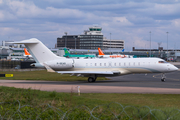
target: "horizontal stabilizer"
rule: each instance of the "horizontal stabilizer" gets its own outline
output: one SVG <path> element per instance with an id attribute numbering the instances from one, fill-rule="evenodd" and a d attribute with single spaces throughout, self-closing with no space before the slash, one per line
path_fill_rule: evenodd
<path id="1" fill-rule="evenodd" d="M 38 40 L 35 38 L 30 38 L 32 39 L 25 40 L 14 42 L 7 42 L 5 43 L 18 44 L 29 44 L 32 43 L 30 44 L 34 43 L 38 43 Z"/>

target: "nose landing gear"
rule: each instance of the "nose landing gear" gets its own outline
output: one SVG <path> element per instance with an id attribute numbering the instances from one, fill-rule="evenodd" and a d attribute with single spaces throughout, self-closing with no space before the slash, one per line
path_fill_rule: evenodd
<path id="1" fill-rule="evenodd" d="M 165 78 L 166 78 L 165 74 L 163 72 L 161 80 L 163 82 L 165 82 Z"/>

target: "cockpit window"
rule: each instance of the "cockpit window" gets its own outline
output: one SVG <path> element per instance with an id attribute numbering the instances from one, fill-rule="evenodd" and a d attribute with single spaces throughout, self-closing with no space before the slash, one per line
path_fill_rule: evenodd
<path id="1" fill-rule="evenodd" d="M 165 61 L 160 61 L 157 63 L 168 63 Z"/>

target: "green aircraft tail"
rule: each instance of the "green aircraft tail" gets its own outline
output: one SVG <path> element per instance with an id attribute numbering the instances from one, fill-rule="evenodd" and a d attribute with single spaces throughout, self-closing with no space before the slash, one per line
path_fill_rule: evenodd
<path id="1" fill-rule="evenodd" d="M 64 48 L 65 56 L 70 55 L 70 54 L 66 48 Z"/>

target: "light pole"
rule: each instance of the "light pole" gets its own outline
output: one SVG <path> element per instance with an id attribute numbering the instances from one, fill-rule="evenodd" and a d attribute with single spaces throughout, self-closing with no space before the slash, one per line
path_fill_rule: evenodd
<path id="1" fill-rule="evenodd" d="M 168 52 L 168 32 L 166 32 L 167 34 L 167 54 Z"/>
<path id="2" fill-rule="evenodd" d="M 168 32 L 166 32 L 167 34 L 167 61 L 168 59 Z"/>
<path id="3" fill-rule="evenodd" d="M 66 49 L 66 45 L 67 37 L 67 32 L 64 32 L 64 34 L 66 34 L 65 46 Z"/>
<path id="4" fill-rule="evenodd" d="M 111 51 L 111 32 L 110 34 L 110 53 Z"/>
<path id="5" fill-rule="evenodd" d="M 161 42 L 158 42 L 158 45 L 159 57 L 161 56 L 160 53 L 160 48 Z"/>
<path id="6" fill-rule="evenodd" d="M 149 32 L 150 34 L 150 58 L 151 56 L 151 31 Z"/>

